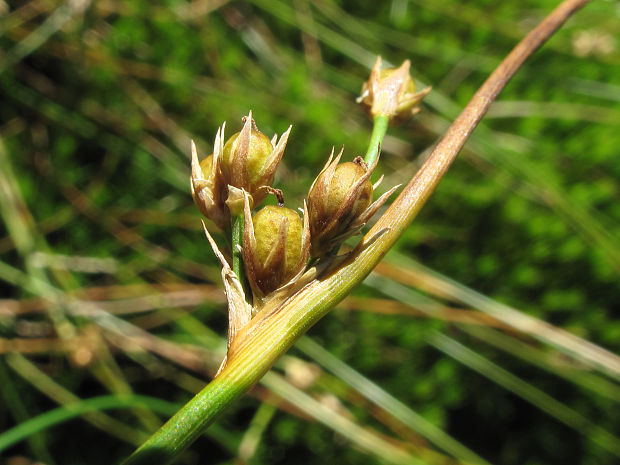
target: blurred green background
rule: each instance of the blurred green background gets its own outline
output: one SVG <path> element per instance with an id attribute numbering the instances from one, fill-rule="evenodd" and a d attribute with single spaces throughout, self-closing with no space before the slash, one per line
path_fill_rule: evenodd
<path id="1" fill-rule="evenodd" d="M 212 376 L 225 350 L 226 316 L 217 263 L 209 248 L 189 192 L 189 140 L 196 139 L 202 157 L 210 153 L 217 126 L 227 120 L 228 135 L 240 129 L 242 116 L 251 108 L 261 130 L 269 135 L 294 125 L 277 182 L 292 209 L 298 206 L 333 146 L 344 147 L 347 158 L 364 154 L 372 126 L 354 100 L 378 53 L 394 65 L 409 57 L 418 86 L 433 85 L 418 117 L 388 132 L 379 169 L 386 177 L 381 189 L 408 181 L 452 119 L 516 42 L 557 5 L 558 1 L 418 0 L 360 1 L 207 0 L 151 2 L 30 0 L 0 3 L 0 463 L 110 464 L 126 456 Z M 182 458 L 183 464 L 369 464 L 413 463 L 578 464 L 595 465 L 620 463 L 620 335 L 618 275 L 620 271 L 620 6 L 602 0 L 586 7 L 524 65 L 493 107 L 416 221 L 381 265 L 352 296 L 315 326 L 251 393 L 226 413 Z"/>

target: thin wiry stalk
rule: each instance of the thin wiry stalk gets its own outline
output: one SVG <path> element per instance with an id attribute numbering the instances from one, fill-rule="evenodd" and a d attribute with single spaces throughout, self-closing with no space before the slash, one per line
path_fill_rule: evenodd
<path id="1" fill-rule="evenodd" d="M 243 215 L 238 215 L 234 220 L 232 232 L 232 250 L 233 266 L 233 270 L 238 277 L 242 280 L 243 272 L 243 265 L 242 261 L 241 252 L 239 248 L 241 246 L 243 234 Z"/>
<path id="2" fill-rule="evenodd" d="M 386 133 L 388 127 L 389 119 L 386 115 L 378 115 L 373 120 L 373 130 L 369 144 L 368 150 L 364 158 L 365 163 L 369 166 L 373 165 L 379 153 L 381 141 L 382 141 Z"/>
<path id="3" fill-rule="evenodd" d="M 365 278 L 392 246 L 424 205 L 493 101 L 527 58 L 536 50 L 577 10 L 587 4 L 589 0 L 565 0 L 518 44 L 484 83 L 433 150 L 422 167 L 391 206 L 363 238 L 352 254 L 335 270 L 308 285 L 276 309 L 266 307 L 241 331 L 231 346 L 227 365 L 220 374 L 187 404 L 127 460 L 124 464 L 170 463 L 197 438 L 208 425 L 231 404 L 259 381 L 275 362 L 302 335 Z M 475 457 L 458 457 L 476 463 Z"/>

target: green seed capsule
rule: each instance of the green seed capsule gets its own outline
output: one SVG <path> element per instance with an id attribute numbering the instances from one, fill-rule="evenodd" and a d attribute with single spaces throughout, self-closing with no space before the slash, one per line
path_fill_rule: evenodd
<path id="1" fill-rule="evenodd" d="M 229 184 L 239 188 L 243 188 L 250 193 L 254 192 L 257 188 L 269 181 L 267 184 L 271 184 L 272 180 L 264 179 L 265 169 L 274 148 L 268 137 L 258 130 L 252 129 L 249 136 L 249 141 L 245 147 L 240 139 L 241 131 L 230 137 L 224 146 L 221 169 L 225 177 L 230 180 Z"/>
<path id="2" fill-rule="evenodd" d="M 272 189 L 271 188 L 277 168 L 281 160 L 291 128 L 284 132 L 276 144 L 276 136 L 271 140 L 259 131 L 252 117 L 252 111 L 244 119 L 245 123 L 241 131 L 233 135 L 223 146 L 221 161 L 221 172 L 224 179 L 224 185 L 228 187 L 228 195 L 226 199 L 226 204 L 234 217 L 243 211 L 243 190 L 249 194 L 252 207 L 257 206 Z"/>
<path id="3" fill-rule="evenodd" d="M 290 281 L 305 265 L 307 257 L 303 245 L 303 222 L 299 215 L 293 210 L 280 206 L 266 206 L 252 216 L 252 232 L 254 237 L 252 241 L 252 234 L 245 234 L 243 249 L 246 272 L 253 290 L 260 297 L 267 295 Z"/>

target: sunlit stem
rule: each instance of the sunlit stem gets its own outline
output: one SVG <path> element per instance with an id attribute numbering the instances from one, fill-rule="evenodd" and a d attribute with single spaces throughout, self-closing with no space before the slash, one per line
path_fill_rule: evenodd
<path id="1" fill-rule="evenodd" d="M 377 115 L 374 119 L 374 124 L 369 145 L 368 150 L 364 158 L 365 163 L 370 166 L 374 163 L 379 153 L 379 149 L 388 128 L 389 118 L 384 115 Z"/>

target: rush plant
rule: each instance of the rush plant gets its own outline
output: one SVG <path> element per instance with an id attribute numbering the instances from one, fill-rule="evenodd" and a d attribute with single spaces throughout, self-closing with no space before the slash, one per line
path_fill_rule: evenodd
<path id="1" fill-rule="evenodd" d="M 224 125 L 217 131 L 213 154 L 201 161 L 192 145 L 191 192 L 200 211 L 229 238 L 228 244 L 217 244 L 205 227 L 205 233 L 221 263 L 229 314 L 228 351 L 215 378 L 130 457 L 125 464 L 170 463 L 185 449 L 231 404 L 259 381 L 275 362 L 315 323 L 367 276 L 416 216 L 498 94 L 527 58 L 555 32 L 572 13 L 586 4 L 588 0 L 566 0 L 521 41 L 483 84 L 435 147 L 423 165 L 380 218 L 363 236 L 351 252 L 340 254 L 338 249 L 344 240 L 358 233 L 394 191 L 394 187 L 373 202 L 375 186 L 370 181 L 389 122 L 411 115 L 430 89 L 416 92 L 407 61 L 395 69 L 383 69 L 379 58 L 358 100 L 372 117 L 374 125 L 366 157 L 345 161 L 342 150 L 334 159 L 334 151 L 310 188 L 303 207 L 303 216 L 284 206 L 284 194 L 271 186 L 277 166 L 283 155 L 291 127 L 280 137 L 269 138 L 260 132 L 250 111 L 240 132 L 225 141 Z M 268 194 L 277 196 L 278 206 L 259 207 Z"/>

